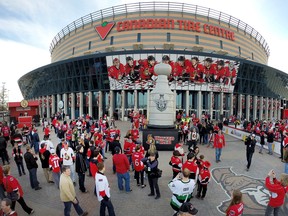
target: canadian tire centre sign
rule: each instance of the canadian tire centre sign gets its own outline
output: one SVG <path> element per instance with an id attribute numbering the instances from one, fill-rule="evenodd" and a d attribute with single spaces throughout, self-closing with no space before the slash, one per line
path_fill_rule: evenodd
<path id="1" fill-rule="evenodd" d="M 200 32 L 204 32 L 206 34 L 212 35 L 224 38 L 235 42 L 235 36 L 234 32 L 218 26 L 211 25 L 206 23 L 196 22 L 192 20 L 168 19 L 146 19 L 130 20 L 120 21 L 116 23 L 116 27 L 118 32 L 126 31 L 150 29 L 169 29 L 174 30 L 174 29 L 182 31 Z M 106 40 L 105 39 L 114 26 L 116 22 L 105 22 L 95 27 L 96 32 L 97 32 L 102 40 Z"/>

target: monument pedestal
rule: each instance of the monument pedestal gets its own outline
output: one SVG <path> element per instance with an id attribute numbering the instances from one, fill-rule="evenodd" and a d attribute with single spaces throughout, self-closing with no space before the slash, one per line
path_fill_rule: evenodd
<path id="1" fill-rule="evenodd" d="M 149 128 L 147 129 L 143 129 L 142 136 L 142 140 L 143 146 L 147 151 L 149 148 L 149 137 L 151 136 L 155 141 L 156 149 L 160 151 L 163 150 L 174 150 L 175 145 L 178 143 L 178 130 L 176 129 L 169 129 L 153 128 Z"/>

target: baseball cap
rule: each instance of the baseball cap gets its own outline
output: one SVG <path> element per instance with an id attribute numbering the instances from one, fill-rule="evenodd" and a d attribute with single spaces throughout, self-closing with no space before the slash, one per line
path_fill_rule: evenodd
<path id="1" fill-rule="evenodd" d="M 180 212 L 187 213 L 194 215 L 198 213 L 198 210 L 195 208 L 194 207 L 191 203 L 187 202 L 183 203 L 179 210 Z"/>
<path id="2" fill-rule="evenodd" d="M 55 153 L 55 149 L 51 148 L 53 149 L 50 149 L 50 153 L 53 154 Z"/>

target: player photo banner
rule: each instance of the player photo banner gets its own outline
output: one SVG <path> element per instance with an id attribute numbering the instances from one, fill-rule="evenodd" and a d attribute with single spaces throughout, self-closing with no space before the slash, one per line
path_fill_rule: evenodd
<path id="1" fill-rule="evenodd" d="M 180 55 L 170 54 L 172 55 L 152 54 L 136 54 L 134 55 L 124 55 L 110 56 L 106 57 L 110 89 L 113 90 L 135 90 L 146 90 L 155 88 L 156 83 L 158 76 L 153 69 L 155 65 L 161 62 L 170 65 L 172 69 L 171 73 L 168 77 L 169 83 L 171 90 L 184 90 L 207 91 L 231 93 L 233 92 L 237 77 L 237 73 L 239 68 L 239 63 L 231 60 L 211 58 L 203 56 Z"/>

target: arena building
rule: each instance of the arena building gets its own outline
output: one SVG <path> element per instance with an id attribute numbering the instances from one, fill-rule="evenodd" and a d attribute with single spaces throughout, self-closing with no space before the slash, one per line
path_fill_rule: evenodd
<path id="1" fill-rule="evenodd" d="M 76 20 L 65 27 L 53 38 L 50 48 L 52 63 L 36 69 L 22 76 L 18 81 L 19 86 L 25 99 L 39 100 L 41 114 L 45 113 L 49 116 L 53 113 L 61 111 L 72 118 L 76 118 L 85 114 L 98 118 L 106 114 L 111 115 L 117 113 L 120 119 L 126 119 L 129 111 L 136 109 L 140 110 L 149 117 L 149 96 L 154 87 L 158 76 L 154 72 L 154 65 L 162 61 L 172 66 L 171 74 L 168 78 L 170 87 L 174 93 L 176 111 L 180 110 L 189 115 L 194 112 L 198 117 L 203 113 L 209 113 L 213 119 L 218 119 L 223 116 L 235 115 L 249 119 L 281 119 L 281 112 L 288 96 L 288 75 L 281 71 L 267 66 L 269 55 L 269 47 L 262 35 L 251 26 L 232 16 L 225 13 L 201 6 L 181 3 L 159 2 L 140 2 L 132 4 L 119 5 L 91 13 Z"/>

